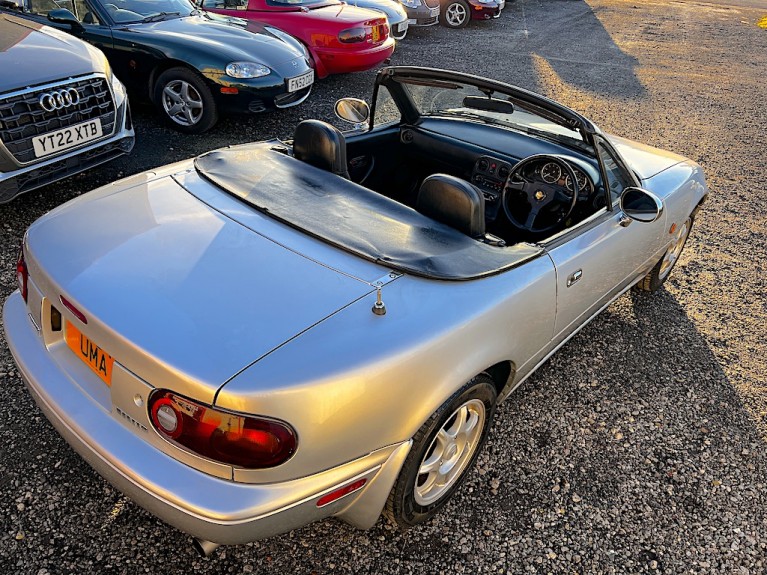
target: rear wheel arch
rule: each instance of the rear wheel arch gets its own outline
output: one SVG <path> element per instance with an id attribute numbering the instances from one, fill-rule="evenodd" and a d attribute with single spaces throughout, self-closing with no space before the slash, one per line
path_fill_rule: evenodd
<path id="1" fill-rule="evenodd" d="M 383 515 L 402 530 L 428 520 L 437 513 L 461 485 L 472 470 L 486 439 L 494 416 L 497 397 L 496 383 L 487 373 L 483 372 L 470 379 L 454 392 L 423 424 L 412 438 L 412 446 L 398 474 L 383 510 Z"/>

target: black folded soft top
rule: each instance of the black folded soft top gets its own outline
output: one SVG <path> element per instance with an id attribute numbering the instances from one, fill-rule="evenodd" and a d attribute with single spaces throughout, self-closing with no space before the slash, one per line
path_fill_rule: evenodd
<path id="1" fill-rule="evenodd" d="M 277 148 L 273 143 L 257 143 L 227 148 L 207 153 L 195 159 L 195 168 L 201 176 L 258 210 L 305 233 L 364 258 L 403 272 L 440 280 L 470 280 L 500 273 L 541 254 L 543 250 L 537 246 L 522 243 L 504 247 L 493 246 L 473 239 L 394 200 L 343 178 L 295 159 Z"/>

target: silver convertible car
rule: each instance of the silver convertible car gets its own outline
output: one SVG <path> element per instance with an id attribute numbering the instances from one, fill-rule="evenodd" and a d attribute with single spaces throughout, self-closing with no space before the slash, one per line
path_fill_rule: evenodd
<path id="1" fill-rule="evenodd" d="M 332 515 L 362 529 L 374 526 L 382 512 L 403 529 L 428 519 L 443 506 L 475 464 L 498 403 L 601 310 L 630 287 L 657 291 L 676 263 L 707 190 L 700 166 L 682 157 L 605 134 L 583 116 L 548 99 L 509 85 L 465 74 L 411 67 L 388 67 L 377 73 L 371 109 L 361 100 L 341 99 L 335 111 L 357 125 L 345 135 L 329 124 L 310 119 L 297 125 L 292 142 L 270 141 L 226 148 L 114 182 L 51 211 L 28 228 L 17 265 L 18 287 L 2 310 L 8 344 L 32 396 L 59 433 L 109 482 L 159 518 L 192 535 L 198 551 L 270 537 Z"/>

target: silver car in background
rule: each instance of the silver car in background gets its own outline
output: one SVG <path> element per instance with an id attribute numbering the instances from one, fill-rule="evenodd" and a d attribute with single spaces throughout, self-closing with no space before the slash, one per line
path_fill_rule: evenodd
<path id="1" fill-rule="evenodd" d="M 459 73 L 411 67 L 391 67 L 376 75 L 372 111 L 362 100 L 339 100 L 336 113 L 357 125 L 345 134 L 321 121 L 300 122 L 290 143 L 276 140 L 227 148 L 115 182 L 63 205 L 35 222 L 26 234 L 17 267 L 19 287 L 4 304 L 6 340 L 34 400 L 68 443 L 114 486 L 161 519 L 194 536 L 196 549 L 207 554 L 219 544 L 238 544 L 282 533 L 332 515 L 362 529 L 371 527 L 383 512 L 401 528 L 429 520 L 445 503 L 473 468 L 498 404 L 593 317 L 629 288 L 658 290 L 677 261 L 707 190 L 701 168 L 686 158 L 601 133 L 588 119 L 550 100 L 503 83 Z"/>
<path id="2" fill-rule="evenodd" d="M 0 11 L 0 203 L 8 202 L 19 195 L 96 166 L 130 152 L 134 144 L 134 132 L 125 88 L 112 72 L 102 52 L 79 39 L 50 27 Z"/>

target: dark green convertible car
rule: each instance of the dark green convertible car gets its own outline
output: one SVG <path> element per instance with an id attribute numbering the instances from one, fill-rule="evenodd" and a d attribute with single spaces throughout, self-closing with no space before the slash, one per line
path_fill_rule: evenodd
<path id="1" fill-rule="evenodd" d="M 7 0 L 0 4 L 0 8 L 64 30 L 100 48 L 106 55 L 116 75 L 132 91 L 149 98 L 161 111 L 173 127 L 183 132 L 200 133 L 212 128 L 222 112 L 258 112 L 297 105 L 308 97 L 314 81 L 314 71 L 307 52 L 299 42 L 281 30 L 256 23 L 210 15 L 198 10 L 187 0 L 16 0 L 16 4 Z"/>

